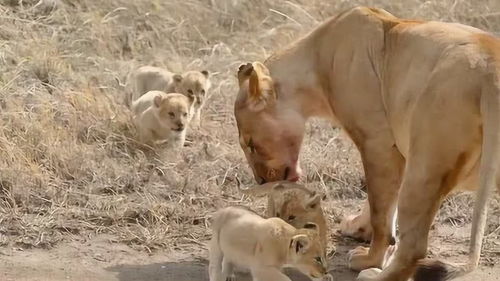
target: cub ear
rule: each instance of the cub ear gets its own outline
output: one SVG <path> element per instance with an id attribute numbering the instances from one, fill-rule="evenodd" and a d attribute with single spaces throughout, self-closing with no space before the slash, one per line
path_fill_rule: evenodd
<path id="1" fill-rule="evenodd" d="M 308 222 L 302 227 L 306 229 L 318 230 L 318 228 L 319 228 L 317 224 L 310 222 Z"/>
<path id="2" fill-rule="evenodd" d="M 320 194 L 313 194 L 308 200 L 307 198 L 306 205 L 306 209 L 315 209 L 320 207 L 321 200 L 323 196 Z"/>
<path id="3" fill-rule="evenodd" d="M 182 75 L 179 74 L 175 74 L 173 77 L 174 82 L 176 83 L 180 83 L 183 79 Z"/>
<path id="4" fill-rule="evenodd" d="M 256 111 L 261 111 L 269 105 L 274 103 L 276 99 L 276 95 L 272 79 L 269 74 L 269 71 L 266 66 L 259 62 L 253 62 L 252 64 L 248 63 L 245 65 L 241 65 L 238 71 L 238 77 L 240 89 L 244 89 L 247 87 L 246 103 L 251 110 Z M 248 87 L 244 82 L 248 79 Z"/>
<path id="5" fill-rule="evenodd" d="M 162 100 L 162 96 L 160 95 L 156 95 L 154 98 L 153 102 L 156 108 L 157 107 L 159 108 L 161 104 Z"/>
<path id="6" fill-rule="evenodd" d="M 209 73 L 207 70 L 202 70 L 201 73 L 207 78 L 208 78 L 210 74 Z"/>
<path id="7" fill-rule="evenodd" d="M 290 244 L 291 248 L 298 254 L 300 253 L 301 254 L 305 253 L 308 249 L 310 245 L 310 239 L 306 236 L 308 235 L 301 234 L 293 236 L 292 240 Z"/>

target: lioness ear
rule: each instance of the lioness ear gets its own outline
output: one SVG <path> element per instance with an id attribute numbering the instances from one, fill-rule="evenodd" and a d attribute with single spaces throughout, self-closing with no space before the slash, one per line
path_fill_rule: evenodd
<path id="1" fill-rule="evenodd" d="M 209 76 L 209 72 L 206 70 L 202 70 L 201 72 L 207 79 Z"/>
<path id="2" fill-rule="evenodd" d="M 156 97 L 155 95 L 153 102 L 156 107 L 160 107 L 162 101 L 162 97 L 161 95 L 157 95 Z"/>
<path id="3" fill-rule="evenodd" d="M 173 79 L 175 83 L 179 83 L 181 82 L 183 78 L 182 75 L 178 74 L 175 74 L 173 77 Z"/>
<path id="4" fill-rule="evenodd" d="M 242 64 L 239 66 L 237 74 L 240 87 L 242 86 L 242 83 L 246 81 L 250 76 L 253 70 L 253 65 L 250 63 L 245 63 L 247 64 Z"/>
<path id="5" fill-rule="evenodd" d="M 246 102 L 249 108 L 254 111 L 259 111 L 264 109 L 268 105 L 274 103 L 276 96 L 272 79 L 266 66 L 259 62 L 254 62 L 251 64 L 241 65 L 238 72 L 238 76 L 240 88 L 245 87 L 244 83 L 248 78 L 248 88 Z"/>
<path id="6" fill-rule="evenodd" d="M 319 207 L 320 206 L 320 202 L 322 198 L 322 195 L 320 194 L 314 194 L 316 195 L 312 195 L 308 200 L 306 204 L 306 208 L 309 209 L 314 209 Z"/>
<path id="7" fill-rule="evenodd" d="M 297 254 L 300 253 L 302 254 L 306 252 L 310 245 L 310 243 L 309 239 L 306 235 L 302 234 L 297 235 L 293 236 L 291 243 L 290 242 L 291 247 Z"/>

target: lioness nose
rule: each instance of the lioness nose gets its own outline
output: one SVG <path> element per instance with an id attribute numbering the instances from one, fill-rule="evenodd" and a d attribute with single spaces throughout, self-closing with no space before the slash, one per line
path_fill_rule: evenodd
<path id="1" fill-rule="evenodd" d="M 300 174 L 298 170 L 290 167 L 287 167 L 284 172 L 284 180 L 295 182 L 299 180 L 300 178 Z"/>

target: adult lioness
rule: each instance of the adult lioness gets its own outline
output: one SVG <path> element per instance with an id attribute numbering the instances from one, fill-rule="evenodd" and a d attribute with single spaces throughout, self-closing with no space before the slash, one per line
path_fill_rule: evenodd
<path id="1" fill-rule="evenodd" d="M 295 180 L 299 177 L 298 155 L 304 133 L 305 121 L 311 117 L 322 117 L 339 123 L 351 137 L 361 153 L 367 181 L 371 224 L 373 228 L 371 247 L 353 250 L 349 266 L 357 270 L 381 266 L 384 254 L 391 241 L 392 221 L 396 206 L 398 210 L 399 244 L 392 260 L 379 275 L 367 274 L 360 275 L 360 280 L 395 281 L 406 280 L 412 276 L 417 280 L 447 280 L 474 270 L 478 266 L 487 210 L 487 199 L 497 183 L 500 137 L 500 40 L 492 35 L 472 27 L 452 23 L 413 21 L 398 18 L 383 10 L 360 7 L 344 12 L 325 22 L 294 44 L 270 57 L 264 64 L 257 62 L 241 65 L 238 75 L 240 89 L 235 105 L 240 144 L 259 183 L 284 179 Z M 451 191 L 479 186 L 474 212 L 469 263 L 464 266 L 454 266 L 424 259 L 426 255 L 429 229 L 440 203 Z"/>

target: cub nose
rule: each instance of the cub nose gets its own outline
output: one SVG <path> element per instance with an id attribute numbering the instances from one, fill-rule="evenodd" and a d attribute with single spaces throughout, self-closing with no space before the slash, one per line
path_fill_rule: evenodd
<path id="1" fill-rule="evenodd" d="M 185 129 L 184 128 L 184 124 L 179 122 L 177 124 L 179 130 Z"/>

